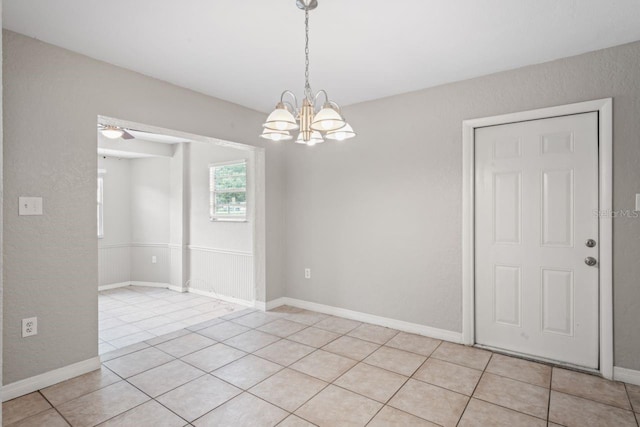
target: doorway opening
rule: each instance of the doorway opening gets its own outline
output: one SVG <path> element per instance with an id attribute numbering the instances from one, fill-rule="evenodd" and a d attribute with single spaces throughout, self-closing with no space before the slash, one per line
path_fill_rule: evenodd
<path id="1" fill-rule="evenodd" d="M 99 354 L 199 325 L 212 324 L 219 317 L 254 306 L 264 292 L 264 150 L 260 148 L 117 119 L 98 116 L 97 226 L 99 271 Z"/>

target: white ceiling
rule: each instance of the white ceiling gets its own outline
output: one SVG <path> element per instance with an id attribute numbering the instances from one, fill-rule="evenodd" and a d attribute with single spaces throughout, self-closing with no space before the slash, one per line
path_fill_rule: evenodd
<path id="1" fill-rule="evenodd" d="M 344 105 L 411 91 L 440 84 L 573 55 L 640 39 L 640 0 L 319 0 L 319 7 L 311 13 L 311 83 L 314 90 L 325 88 L 335 101 Z M 191 89 L 262 111 L 271 110 L 284 89 L 293 89 L 299 96 L 303 90 L 304 48 L 303 13 L 295 7 L 295 0 L 184 0 L 180 1 L 136 0 L 3 0 L 4 27 L 80 53 Z"/>

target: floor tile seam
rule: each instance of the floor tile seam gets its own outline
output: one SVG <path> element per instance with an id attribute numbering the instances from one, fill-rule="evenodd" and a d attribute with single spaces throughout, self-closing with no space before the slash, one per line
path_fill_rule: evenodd
<path id="1" fill-rule="evenodd" d="M 466 404 L 464 409 L 461 414 L 456 424 L 456 426 L 458 426 L 468 408 L 468 406 L 472 399 L 484 374 L 492 359 L 493 359 L 494 353 L 490 351 L 490 356 L 482 371 L 481 375 L 475 386 L 469 399 Z M 434 358 L 437 360 L 441 360 L 442 359 Z M 461 366 L 463 365 L 459 365 L 457 366 Z"/>
<path id="2" fill-rule="evenodd" d="M 599 401 L 595 400 L 582 396 L 567 392 L 553 389 L 551 389 L 550 392 L 554 392 L 585 400 L 586 400 L 593 403 L 604 405 L 608 407 L 632 413 L 635 417 L 635 413 L 633 410 L 622 408 L 618 406 L 613 405 Z"/>
<path id="3" fill-rule="evenodd" d="M 488 400 L 474 395 L 475 396 L 471 396 L 471 398 L 487 403 L 515 412 L 547 422 L 549 422 L 548 416 L 547 414 L 547 418 L 543 418 L 539 416 L 534 415 L 512 408 L 503 405 L 498 403 L 494 402 Z"/>

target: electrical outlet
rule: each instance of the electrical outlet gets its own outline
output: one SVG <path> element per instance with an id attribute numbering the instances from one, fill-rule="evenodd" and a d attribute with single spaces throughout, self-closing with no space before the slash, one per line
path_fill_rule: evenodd
<path id="1" fill-rule="evenodd" d="M 304 272 L 305 278 L 306 279 L 310 279 L 311 277 L 311 269 L 309 268 L 305 268 Z"/>
<path id="2" fill-rule="evenodd" d="M 151 258 L 151 262 L 154 264 L 158 263 L 157 262 L 157 258 L 156 256 L 152 256 Z"/>
<path id="3" fill-rule="evenodd" d="M 22 338 L 30 336 L 37 335 L 37 317 L 34 317 L 30 318 L 22 319 Z"/>

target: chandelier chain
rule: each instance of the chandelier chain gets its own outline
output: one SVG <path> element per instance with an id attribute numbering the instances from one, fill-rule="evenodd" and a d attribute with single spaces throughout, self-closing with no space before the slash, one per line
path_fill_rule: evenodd
<path id="1" fill-rule="evenodd" d="M 313 92 L 312 92 L 309 80 L 309 12 L 308 8 L 305 12 L 305 95 L 308 100 L 312 102 L 313 96 Z"/>

